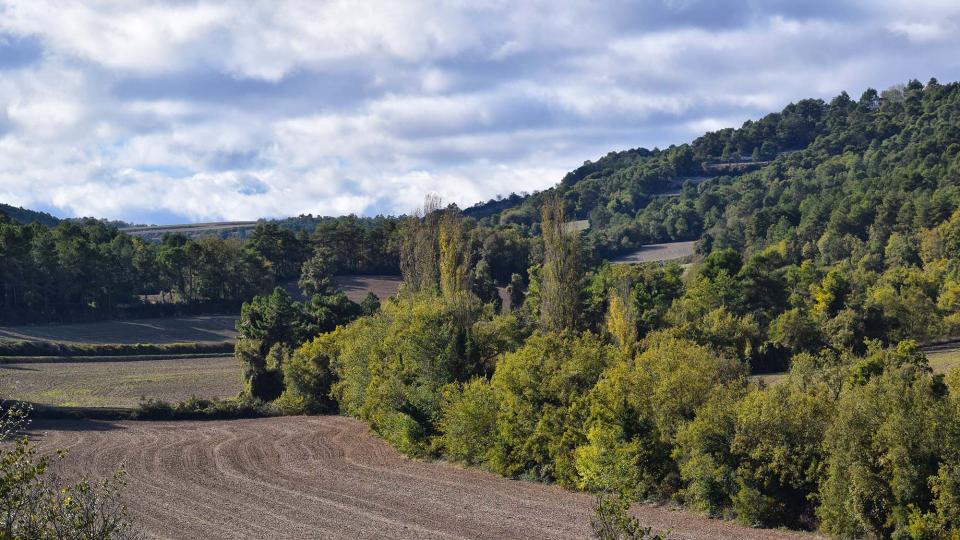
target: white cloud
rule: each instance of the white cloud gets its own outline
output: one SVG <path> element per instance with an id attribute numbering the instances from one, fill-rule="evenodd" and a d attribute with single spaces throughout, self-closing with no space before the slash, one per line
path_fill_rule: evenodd
<path id="1" fill-rule="evenodd" d="M 867 85 L 881 88 L 913 78 L 959 79 L 960 6 L 956 2 L 899 0 L 826 4 L 670 2 L 527 2 L 261 1 L 199 0 L 195 2 L 0 0 L 0 200 L 14 204 L 60 208 L 61 213 L 130 219 L 156 215 L 196 220 L 411 210 L 428 191 L 465 206 L 501 193 L 547 188 L 579 164 L 611 150 L 686 142 L 705 130 L 736 125 L 806 96 L 829 98 L 845 89 L 856 97 Z M 25 64 L 4 65 L 4 48 L 33 43 L 41 52 Z"/>
<path id="2" fill-rule="evenodd" d="M 957 31 L 956 25 L 948 21 L 924 22 L 917 22 L 897 21 L 890 24 L 889 28 L 894 32 L 905 36 L 911 41 L 920 43 L 940 41 L 956 35 Z"/>

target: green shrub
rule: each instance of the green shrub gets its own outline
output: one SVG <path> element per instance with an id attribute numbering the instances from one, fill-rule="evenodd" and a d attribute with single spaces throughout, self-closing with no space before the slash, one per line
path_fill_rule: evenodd
<path id="1" fill-rule="evenodd" d="M 739 363 L 721 358 L 707 348 L 663 335 L 652 335 L 646 341 L 647 348 L 634 360 L 622 359 L 606 370 L 600 380 L 587 396 L 586 442 L 575 450 L 576 467 L 579 478 L 577 486 L 584 489 L 618 491 L 641 497 L 663 497 L 679 489 L 677 464 L 670 458 L 677 433 L 686 423 L 694 420 L 697 411 L 710 397 L 712 392 L 726 384 L 743 381 L 744 369 Z"/>
<path id="2" fill-rule="evenodd" d="M 534 334 L 516 351 L 502 356 L 491 383 L 500 400 L 495 437 L 496 443 L 491 453 L 491 464 L 499 473 L 514 477 L 522 475 L 545 480 L 554 480 L 563 485 L 574 486 L 578 477 L 573 461 L 573 449 L 585 440 L 581 418 L 586 412 L 582 404 L 586 394 L 615 356 L 615 349 L 593 334 L 564 333 Z"/>
<path id="3" fill-rule="evenodd" d="M 85 478 L 74 484 L 62 484 L 50 472 L 51 464 L 66 455 L 65 451 L 58 452 L 57 458 L 37 455 L 37 450 L 26 436 L 8 440 L 25 426 L 28 410 L 16 405 L 1 403 L 0 408 L 0 481 L 0 538 L 9 539 L 66 540 L 104 540 L 136 537 L 136 532 L 130 522 L 126 508 L 121 499 L 121 491 L 125 485 L 123 473 L 119 471 L 111 477 L 99 480 Z"/>
<path id="4" fill-rule="evenodd" d="M 324 334 L 300 346 L 292 354 L 282 365 L 284 390 L 275 403 L 284 414 L 312 414 L 336 412 L 338 404 L 329 396 L 334 377 L 331 368 L 331 361 L 337 355 L 336 332 L 328 334 Z"/>
<path id="5" fill-rule="evenodd" d="M 903 533 L 908 529 L 911 513 L 931 511 L 933 500 L 928 481 L 939 473 L 940 464 L 951 444 L 944 420 L 949 419 L 945 386 L 940 379 L 911 364 L 891 366 L 881 373 L 872 375 L 867 381 L 844 392 L 837 405 L 837 414 L 825 435 L 826 471 L 819 492 L 820 504 L 817 513 L 824 531 L 835 535 L 849 537 L 868 535 L 883 537 Z"/>
<path id="6" fill-rule="evenodd" d="M 282 356 L 284 352 L 284 344 L 276 344 L 264 355 L 263 350 L 263 343 L 254 339 L 240 339 L 236 344 L 235 355 L 241 365 L 244 384 L 243 393 L 252 398 L 267 401 L 273 401 L 283 392 Z"/>
<path id="7" fill-rule="evenodd" d="M 810 527 L 815 522 L 812 498 L 822 477 L 824 458 L 822 444 L 825 432 L 834 413 L 831 401 L 822 395 L 803 391 L 785 382 L 764 391 L 753 391 L 746 395 L 737 406 L 736 434 L 731 443 L 731 450 L 737 461 L 736 471 L 740 484 L 738 493 L 734 496 L 733 507 L 739 520 L 750 525 Z"/>
<path id="8" fill-rule="evenodd" d="M 360 319 L 337 332 L 335 337 L 336 357 L 332 363 L 336 379 L 331 392 L 343 412 L 369 421 L 374 429 L 402 452 L 415 455 L 426 455 L 432 450 L 431 438 L 438 434 L 442 390 L 448 383 L 467 380 L 484 370 L 480 352 L 491 347 L 479 341 L 472 324 L 483 314 L 482 305 L 467 295 L 450 298 L 422 295 L 387 301 L 374 315 Z"/>
<path id="9" fill-rule="evenodd" d="M 486 462 L 493 447 L 492 434 L 495 432 L 499 402 L 496 392 L 486 379 L 476 378 L 464 384 L 454 383 L 444 388 L 442 396 L 442 408 L 438 442 L 445 456 L 455 461 L 473 465 Z"/>
<path id="10" fill-rule="evenodd" d="M 246 397 L 222 400 L 216 399 L 202 399 L 195 396 L 174 404 L 156 399 L 146 399 L 141 401 L 131 414 L 131 418 L 137 420 L 206 420 L 252 418 L 278 415 L 277 409 L 270 404 L 257 399 Z"/>
<path id="11" fill-rule="evenodd" d="M 678 431 L 672 456 L 677 461 L 684 486 L 680 494 L 683 501 L 694 509 L 715 516 L 724 515 L 732 504 L 732 499 L 738 488 L 738 482 L 736 474 L 737 461 L 730 447 L 736 432 L 736 418 L 737 404 L 747 390 L 742 385 L 729 385 L 713 392 L 704 405 L 699 408 L 693 421 L 683 425 Z"/>
<path id="12" fill-rule="evenodd" d="M 138 356 L 147 355 L 232 353 L 234 349 L 233 342 L 201 342 L 134 344 L 69 343 L 48 341 L 0 340 L 0 356 L 16 357 L 29 356 L 60 356 L 64 357 L 85 356 Z"/>
<path id="13" fill-rule="evenodd" d="M 604 496 L 598 496 L 594 509 L 594 516 L 591 520 L 592 535 L 599 540 L 667 540 L 670 532 L 653 533 L 651 528 L 642 526 L 636 518 L 629 515 L 630 500 L 622 496 L 615 498 Z"/>

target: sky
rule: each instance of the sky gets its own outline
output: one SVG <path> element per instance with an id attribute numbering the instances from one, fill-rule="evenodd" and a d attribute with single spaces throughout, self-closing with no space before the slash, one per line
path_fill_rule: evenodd
<path id="1" fill-rule="evenodd" d="M 395 1 L 197 1 L 193 2 L 0 0 L 0 202 L 48 211 L 61 217 L 93 216 L 139 223 L 174 223 L 290 216 L 397 213 L 413 211 L 430 192 L 463 207 L 501 195 L 550 188 L 568 171 L 609 151 L 686 143 L 705 131 L 736 126 L 809 96 L 828 99 L 845 90 L 855 99 L 869 86 L 879 90 L 913 79 L 960 80 L 960 2 L 953 0 L 659 1 Z"/>

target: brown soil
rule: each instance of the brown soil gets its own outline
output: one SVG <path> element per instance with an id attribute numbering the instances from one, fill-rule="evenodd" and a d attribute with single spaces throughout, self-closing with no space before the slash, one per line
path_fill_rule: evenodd
<path id="1" fill-rule="evenodd" d="M 45 451 L 66 447 L 70 452 L 63 464 L 65 475 L 107 475 L 122 464 L 128 475 L 126 498 L 133 517 L 149 536 L 171 538 L 588 538 L 594 498 L 547 485 L 512 480 L 444 463 L 415 461 L 401 457 L 383 441 L 369 434 L 364 423 L 344 417 L 288 417 L 252 420 L 193 422 L 42 421 L 34 425 L 35 439 Z M 643 523 L 658 530 L 672 529 L 674 539 L 717 539 L 812 538 L 799 533 L 744 528 L 727 521 L 713 520 L 663 507 L 637 506 L 634 510 Z"/>
<path id="2" fill-rule="evenodd" d="M 333 284 L 339 290 L 344 292 L 349 299 L 355 302 L 360 302 L 366 297 L 369 292 L 372 292 L 382 300 L 394 296 L 397 292 L 402 282 L 402 278 L 398 276 L 381 275 L 377 276 L 371 275 L 343 275 L 333 277 Z"/>
<path id="3" fill-rule="evenodd" d="M 617 263 L 632 264 L 665 261 L 681 259 L 694 255 L 696 242 L 694 241 L 687 241 L 685 242 L 676 242 L 670 243 L 645 245 L 635 252 L 622 256 L 610 262 Z"/>

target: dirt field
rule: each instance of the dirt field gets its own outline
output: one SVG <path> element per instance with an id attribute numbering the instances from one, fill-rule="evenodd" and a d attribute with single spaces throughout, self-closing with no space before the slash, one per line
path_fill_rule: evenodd
<path id="1" fill-rule="evenodd" d="M 443 463 L 429 463 L 403 459 L 383 441 L 370 435 L 362 422 L 342 417 L 288 417 L 250 420 L 197 422 L 145 422 L 49 421 L 34 423 L 35 440 L 46 450 L 69 448 L 63 471 L 69 476 L 81 473 L 107 475 L 122 464 L 128 474 L 127 501 L 133 516 L 149 536 L 169 538 L 492 538 L 588 538 L 593 498 L 552 486 L 516 481 Z M 657 529 L 672 529 L 674 539 L 777 539 L 814 537 L 781 531 L 750 529 L 665 508 L 639 507 L 635 509 L 644 523 Z"/>
<path id="2" fill-rule="evenodd" d="M 223 398 L 235 395 L 241 390 L 240 369 L 236 359 L 228 357 L 116 362 L 17 364 L 0 365 L 0 396 L 45 405 L 75 407 L 115 407 L 126 408 L 136 406 L 141 396 L 174 402 L 186 399 L 192 395 L 205 398 Z"/>
<path id="3" fill-rule="evenodd" d="M 653 244 L 644 246 L 640 249 L 630 254 L 619 257 L 611 262 L 615 263 L 632 264 L 651 262 L 666 261 L 680 259 L 693 255 L 695 250 L 696 241 L 689 241 L 687 242 L 678 242 L 659 244 Z"/>
<path id="4" fill-rule="evenodd" d="M 372 292 L 382 300 L 395 295 L 403 279 L 398 276 L 381 276 L 352 275 L 348 276 L 335 276 L 333 279 L 334 286 L 339 290 L 344 292 L 351 301 L 360 302 L 366 297 L 369 292 Z"/>
<path id="5" fill-rule="evenodd" d="M 188 342 L 213 342 L 232 341 L 236 339 L 237 334 L 234 328 L 237 319 L 236 315 L 209 315 L 188 317 L 123 320 L 82 323 L 0 327 L 0 339 L 67 342 L 72 343 L 165 343 Z"/>

